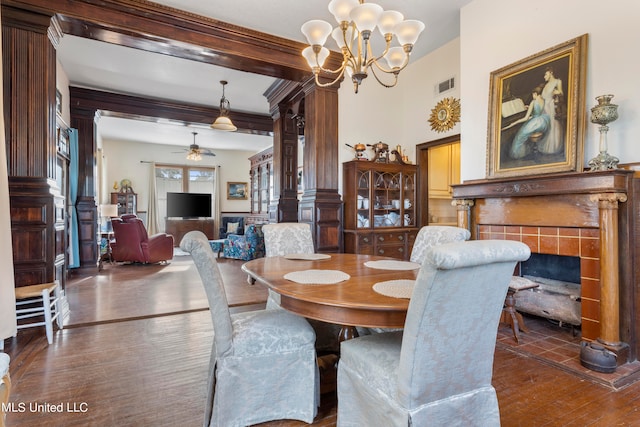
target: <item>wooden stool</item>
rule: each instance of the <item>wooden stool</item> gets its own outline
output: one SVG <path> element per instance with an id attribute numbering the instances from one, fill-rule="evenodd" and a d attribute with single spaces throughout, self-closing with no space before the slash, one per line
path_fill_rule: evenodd
<path id="1" fill-rule="evenodd" d="M 39 284 L 15 288 L 16 308 L 17 321 L 31 318 L 43 316 L 45 320 L 31 323 L 18 323 L 17 328 L 20 329 L 45 325 L 45 327 L 48 343 L 52 345 L 53 339 L 53 321 L 56 319 L 59 329 L 63 329 L 62 320 L 60 316 L 61 310 L 61 291 L 58 280 L 50 283 Z"/>
<path id="2" fill-rule="evenodd" d="M 514 275 L 510 283 L 504 305 L 502 318 L 503 322 L 509 324 L 513 332 L 516 343 L 519 343 L 519 332 L 521 331 L 526 333 L 529 332 L 524 323 L 523 316 L 515 309 L 515 293 L 519 291 L 538 287 L 538 284 L 528 279 Z"/>

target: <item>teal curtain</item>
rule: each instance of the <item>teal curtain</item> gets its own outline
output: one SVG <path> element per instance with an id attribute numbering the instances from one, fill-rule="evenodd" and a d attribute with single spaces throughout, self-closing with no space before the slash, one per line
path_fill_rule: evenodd
<path id="1" fill-rule="evenodd" d="M 78 222 L 76 205 L 77 201 L 78 185 L 78 130 L 70 127 L 69 131 L 70 153 L 69 176 L 69 196 L 70 200 L 69 213 L 70 217 L 69 244 L 69 268 L 77 268 L 80 266 L 79 247 Z"/>

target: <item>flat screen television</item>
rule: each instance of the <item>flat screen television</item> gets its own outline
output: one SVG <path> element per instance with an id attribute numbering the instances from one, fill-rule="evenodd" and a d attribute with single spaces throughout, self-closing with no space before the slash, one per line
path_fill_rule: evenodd
<path id="1" fill-rule="evenodd" d="M 203 193 L 187 193 L 167 192 L 167 217 L 195 218 L 206 217 L 211 217 L 212 211 L 212 203 L 211 194 Z"/>

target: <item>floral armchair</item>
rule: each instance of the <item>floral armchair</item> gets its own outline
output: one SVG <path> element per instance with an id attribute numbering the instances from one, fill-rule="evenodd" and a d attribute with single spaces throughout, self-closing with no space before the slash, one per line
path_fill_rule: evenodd
<path id="1" fill-rule="evenodd" d="M 251 224 L 245 228 L 244 235 L 228 235 L 225 241 L 224 246 L 223 254 L 225 258 L 239 259 L 247 261 L 257 258 L 263 257 L 265 254 L 265 250 L 264 239 L 261 225 Z"/>

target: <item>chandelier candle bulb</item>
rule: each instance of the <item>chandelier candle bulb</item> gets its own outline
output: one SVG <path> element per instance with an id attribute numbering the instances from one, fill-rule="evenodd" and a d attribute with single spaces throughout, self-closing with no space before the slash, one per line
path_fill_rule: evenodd
<path id="1" fill-rule="evenodd" d="M 386 11 L 380 6 L 374 3 L 367 3 L 363 0 L 330 0 L 328 8 L 340 25 L 332 30 L 330 24 L 321 20 L 311 20 L 302 25 L 301 30 L 310 45 L 301 52 L 314 73 L 316 85 L 323 87 L 331 86 L 340 80 L 345 74 L 353 81 L 355 94 L 357 93 L 360 85 L 370 72 L 381 85 L 388 88 L 395 86 L 400 72 L 408 65 L 411 52 L 419 36 L 425 27 L 422 22 L 415 20 L 405 20 L 402 13 L 392 10 Z M 342 53 L 343 59 L 339 68 L 332 70 L 324 68 L 324 63 L 330 54 L 329 50 L 324 46 L 330 34 Z M 384 50 L 374 55 L 370 41 L 376 27 L 384 39 Z M 333 80 L 327 83 L 320 83 L 320 73 Z M 395 38 L 399 46 L 392 46 Z M 390 76 L 383 79 L 377 74 Z M 386 64 L 381 61 L 384 57 Z"/>

